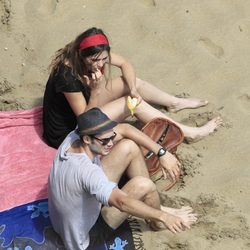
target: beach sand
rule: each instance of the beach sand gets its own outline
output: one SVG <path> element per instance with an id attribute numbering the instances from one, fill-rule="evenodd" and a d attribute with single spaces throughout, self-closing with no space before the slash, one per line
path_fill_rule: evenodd
<path id="1" fill-rule="evenodd" d="M 194 144 L 182 144 L 178 149 L 178 154 L 182 161 L 185 175 L 180 183 L 166 193 L 161 193 L 162 203 L 175 206 L 191 205 L 199 215 L 199 221 L 188 231 L 175 235 L 168 231 L 152 232 L 145 226 L 143 236 L 146 249 L 158 250 L 169 249 L 198 250 L 208 249 L 221 250 L 250 249 L 250 153 L 250 69 L 250 2 L 241 0 L 236 1 L 230 0 L 191 1 L 177 0 L 173 1 L 167 0 L 76 0 L 72 1 L 52 0 L 0 0 L 0 110 L 8 110 L 25 109 L 41 105 L 45 85 L 49 74 L 47 68 L 55 51 L 72 40 L 85 29 L 95 26 L 103 29 L 108 34 L 113 52 L 121 54 L 132 62 L 136 70 L 137 76 L 150 82 L 169 93 L 181 96 L 199 97 L 210 101 L 208 106 L 193 110 L 184 110 L 169 116 L 186 124 L 197 126 L 204 124 L 210 118 L 220 115 L 224 121 L 223 127 L 213 134 Z"/>

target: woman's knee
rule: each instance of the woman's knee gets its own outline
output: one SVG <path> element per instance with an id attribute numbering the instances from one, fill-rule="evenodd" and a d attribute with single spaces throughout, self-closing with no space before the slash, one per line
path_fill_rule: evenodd
<path id="1" fill-rule="evenodd" d="M 142 79 L 136 77 L 136 87 L 138 91 L 145 83 Z"/>

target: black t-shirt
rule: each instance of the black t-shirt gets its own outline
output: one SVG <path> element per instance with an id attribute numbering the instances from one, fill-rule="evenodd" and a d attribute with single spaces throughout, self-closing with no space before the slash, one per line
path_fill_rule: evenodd
<path id="1" fill-rule="evenodd" d="M 83 96 L 88 104 L 90 93 L 89 88 L 85 87 L 80 80 L 76 79 L 71 70 L 68 66 L 61 65 L 57 73 L 50 75 L 46 87 L 43 102 L 43 136 L 48 145 L 55 148 L 58 148 L 69 132 L 75 129 L 77 124 L 76 117 L 63 93 L 66 92 L 82 92 Z"/>

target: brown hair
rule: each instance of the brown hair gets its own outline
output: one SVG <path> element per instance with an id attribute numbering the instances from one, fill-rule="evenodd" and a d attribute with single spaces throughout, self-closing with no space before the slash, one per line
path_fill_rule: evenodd
<path id="1" fill-rule="evenodd" d="M 110 48 L 109 44 L 102 44 L 94 46 L 89 47 L 85 49 L 80 49 L 80 44 L 82 40 L 90 36 L 97 34 L 102 34 L 107 38 L 103 31 L 100 29 L 94 27 L 87 30 L 76 37 L 76 39 L 71 42 L 64 47 L 60 49 L 56 52 L 54 57 L 49 67 L 51 74 L 55 74 L 58 72 L 60 65 L 67 63 L 70 67 L 74 76 L 78 79 L 84 84 L 86 84 L 84 80 L 83 75 L 88 75 L 87 67 L 85 67 L 84 60 L 87 57 L 93 55 L 97 55 L 103 52 L 103 51 L 107 51 L 109 55 L 108 77 L 106 77 L 106 83 L 110 76 Z"/>

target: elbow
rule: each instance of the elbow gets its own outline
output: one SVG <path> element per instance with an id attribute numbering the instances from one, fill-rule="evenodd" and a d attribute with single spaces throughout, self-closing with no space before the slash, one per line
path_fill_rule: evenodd
<path id="1" fill-rule="evenodd" d="M 113 190 L 111 196 L 109 200 L 109 205 L 114 207 L 121 211 L 122 212 L 127 212 L 128 210 L 129 199 L 130 199 L 126 193 L 121 190 L 117 188 Z"/>
<path id="2" fill-rule="evenodd" d="M 127 199 L 129 198 L 125 197 L 119 197 L 121 198 L 117 199 L 116 204 L 114 204 L 115 207 L 122 212 L 127 212 L 128 210 L 128 208 L 126 204 L 127 204 Z"/>
<path id="3" fill-rule="evenodd" d="M 126 70 L 126 69 L 130 68 L 128 69 L 132 68 L 133 68 L 133 67 L 130 61 L 126 59 L 124 59 L 121 64 L 121 68 Z"/>

